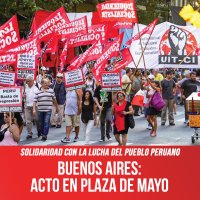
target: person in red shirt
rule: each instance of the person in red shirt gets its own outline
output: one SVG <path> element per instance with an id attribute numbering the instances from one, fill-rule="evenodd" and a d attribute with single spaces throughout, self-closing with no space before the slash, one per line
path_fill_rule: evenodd
<path id="1" fill-rule="evenodd" d="M 114 103 L 113 107 L 114 119 L 114 132 L 115 138 L 118 143 L 118 145 L 122 145 L 125 146 L 127 142 L 127 135 L 129 126 L 128 125 L 128 121 L 126 117 L 128 114 L 132 114 L 134 113 L 133 109 L 131 105 L 127 100 L 126 102 L 125 93 L 121 91 L 119 92 L 118 92 L 116 96 L 117 98 L 117 103 Z M 121 142 L 120 135 L 122 135 L 122 140 Z"/>

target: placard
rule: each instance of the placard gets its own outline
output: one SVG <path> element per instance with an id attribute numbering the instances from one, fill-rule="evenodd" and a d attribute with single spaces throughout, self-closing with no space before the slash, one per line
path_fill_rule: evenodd
<path id="1" fill-rule="evenodd" d="M 101 85 L 104 90 L 109 91 L 120 91 L 121 89 L 121 74 L 119 73 L 105 72 L 107 73 L 102 73 L 101 76 Z"/>
<path id="2" fill-rule="evenodd" d="M 22 107 L 21 106 L 18 106 L 14 107 L 0 107 L 0 113 L 9 112 L 17 112 L 22 113 Z"/>
<path id="3" fill-rule="evenodd" d="M 27 54 L 18 54 L 17 65 L 18 70 L 20 68 L 24 68 L 35 69 L 35 55 Z"/>
<path id="4" fill-rule="evenodd" d="M 3 87 L 1 88 L 0 89 L 0 107 L 21 107 L 22 105 L 22 88 L 20 87 L 11 87 L 7 88 Z"/>
<path id="5" fill-rule="evenodd" d="M 29 75 L 31 75 L 35 81 L 36 77 L 36 73 L 35 69 L 17 69 L 17 79 L 24 79 Z"/>
<path id="6" fill-rule="evenodd" d="M 67 89 L 68 90 L 73 90 L 79 88 L 81 88 L 85 86 L 85 82 L 83 73 L 81 69 L 77 69 L 79 70 L 72 70 L 65 73 L 64 74 L 65 86 Z"/>
<path id="7" fill-rule="evenodd" d="M 0 86 L 14 86 L 15 84 L 16 75 L 15 72 L 12 72 L 0 71 Z"/>

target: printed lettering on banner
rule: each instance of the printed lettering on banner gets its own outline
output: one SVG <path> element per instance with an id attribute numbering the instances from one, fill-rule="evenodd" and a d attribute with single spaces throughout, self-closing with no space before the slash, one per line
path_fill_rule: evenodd
<path id="1" fill-rule="evenodd" d="M 136 9 L 134 1 L 124 2 L 125 1 L 117 2 L 113 1 L 111 2 L 105 2 L 97 5 L 97 10 L 99 14 L 101 21 L 119 21 L 124 22 L 124 21 L 128 22 L 132 22 L 137 23 L 138 20 L 137 17 Z"/>
<path id="2" fill-rule="evenodd" d="M 20 87 L 11 87 L 7 88 L 3 87 L 1 88 L 0 89 L 0 107 L 21 107 L 22 105 L 22 88 Z"/>
<path id="3" fill-rule="evenodd" d="M 87 18 L 85 15 L 84 17 L 74 20 L 69 23 L 67 23 L 62 27 L 60 28 L 62 29 L 57 30 L 58 35 L 61 35 L 63 39 L 65 36 L 72 37 L 79 35 L 87 34 L 88 30 L 87 22 Z"/>
<path id="4" fill-rule="evenodd" d="M 96 42 L 97 41 L 102 40 L 103 43 L 106 39 L 106 35 L 107 27 L 106 25 L 94 25 L 89 27 L 88 28 L 88 34 L 79 36 L 78 37 L 70 38 L 68 42 L 68 46 L 71 47 L 75 47 L 79 46 L 92 44 Z"/>
<path id="5" fill-rule="evenodd" d="M 34 55 L 26 54 L 18 54 L 17 67 L 18 69 L 23 68 L 35 69 L 35 57 Z"/>
<path id="6" fill-rule="evenodd" d="M 198 68 L 200 61 L 200 40 L 199 36 L 200 34 L 200 30 L 192 26 L 179 26 L 168 22 L 164 22 L 155 26 L 154 30 L 150 38 L 148 34 L 144 34 L 141 38 L 142 44 L 144 48 L 149 38 L 148 46 L 147 44 L 144 54 L 141 48 L 140 41 L 136 40 L 132 41 L 131 48 L 130 46 L 130 51 L 135 62 L 139 68 L 144 68 L 144 63 L 142 58 L 141 60 L 142 54 L 145 55 L 144 56 L 147 68 L 151 69 L 154 68 Z M 144 29 L 146 26 L 140 24 L 139 27 L 140 30 Z M 133 68 L 135 67 L 132 62 L 129 67 Z M 137 34 L 137 30 L 134 29 L 133 35 Z"/>
<path id="7" fill-rule="evenodd" d="M 36 77 L 36 70 L 34 69 L 17 69 L 17 79 L 24 79 L 29 75 L 31 75 L 35 81 Z"/>
<path id="8" fill-rule="evenodd" d="M 0 62 L 1 66 L 3 64 L 8 64 L 15 63 L 17 60 L 17 54 L 11 53 L 3 53 L 5 54 L 0 54 Z"/>
<path id="9" fill-rule="evenodd" d="M 62 29 L 63 25 L 64 27 L 66 23 L 69 23 L 69 20 L 65 11 L 64 7 L 61 7 L 54 12 L 48 17 L 42 23 L 35 31 L 34 29 L 34 36 L 39 36 L 39 38 L 44 38 L 42 37 L 50 35 L 55 31 L 61 29 Z"/>
<path id="10" fill-rule="evenodd" d="M 121 89 L 121 84 L 122 86 L 121 79 L 121 73 L 116 73 L 108 72 L 104 72 L 106 73 L 102 73 L 101 76 L 101 84 L 102 88 L 106 90 L 107 91 L 120 91 Z"/>
<path id="11" fill-rule="evenodd" d="M 12 18 L 3 25 L 0 28 L 0 51 L 4 51 L 17 46 L 20 44 L 20 39 L 18 25 L 17 18 L 18 17 L 14 16 Z"/>
<path id="12" fill-rule="evenodd" d="M 84 77 L 83 73 L 81 69 L 77 69 L 79 70 L 75 70 L 69 71 L 65 73 L 64 74 L 65 86 L 68 90 L 72 90 L 78 88 L 84 87 L 85 85 Z"/>
<path id="13" fill-rule="evenodd" d="M 15 85 L 16 73 L 12 72 L 0 71 L 0 86 L 13 86 Z"/>

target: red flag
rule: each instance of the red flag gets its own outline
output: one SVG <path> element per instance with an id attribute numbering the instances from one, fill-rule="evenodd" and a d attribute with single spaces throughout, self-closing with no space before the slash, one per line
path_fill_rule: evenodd
<path id="1" fill-rule="evenodd" d="M 45 36 L 51 35 L 53 32 L 59 29 L 63 29 L 61 28 L 64 27 L 66 23 L 69 23 L 69 20 L 65 11 L 64 7 L 61 7 L 54 12 L 42 22 L 38 28 L 33 30 L 33 34 L 34 36 L 38 36 L 39 34 L 39 38 L 43 38 Z"/>
<path id="2" fill-rule="evenodd" d="M 35 12 L 31 27 L 31 32 L 35 32 L 33 31 L 36 30 L 45 19 L 50 16 L 53 12 L 51 11 L 41 10 L 39 10 Z"/>
<path id="3" fill-rule="evenodd" d="M 107 64 L 108 59 L 109 59 L 113 57 L 118 55 L 120 48 L 124 33 L 121 33 L 115 40 L 106 45 L 105 49 L 103 50 L 103 54 L 98 58 L 92 70 L 95 77 L 96 75 L 96 78 L 99 78 L 100 71 L 103 70 L 104 70 L 105 66 L 106 62 Z"/>
<path id="4" fill-rule="evenodd" d="M 140 89 L 135 95 L 131 102 L 131 104 L 136 106 L 140 106 L 140 107 L 144 105 L 144 92 Z"/>
<path id="5" fill-rule="evenodd" d="M 102 42 L 106 41 L 106 32 L 107 28 L 106 25 L 96 25 L 88 27 L 88 34 L 80 36 L 74 38 L 70 38 L 69 41 L 68 46 L 71 47 L 75 47 L 85 45 L 94 44 L 96 41 L 101 40 L 102 40 Z"/>
<path id="6" fill-rule="evenodd" d="M 88 62 L 89 61 L 98 59 L 101 54 L 102 56 L 103 47 L 102 49 L 102 44 L 101 40 L 100 40 L 96 42 L 92 50 L 89 54 L 85 61 Z"/>
<path id="7" fill-rule="evenodd" d="M 147 26 L 139 33 L 138 33 L 128 41 L 126 43 L 127 45 L 131 45 L 132 42 L 139 39 L 141 37 L 145 34 L 147 34 L 151 35 L 158 21 L 158 19 L 157 17 L 154 21 Z"/>
<path id="8" fill-rule="evenodd" d="M 24 55 L 24 53 L 34 55 L 39 55 L 41 51 L 41 50 L 39 46 L 39 41 L 37 36 L 35 37 L 30 38 L 27 40 L 22 40 L 20 45 L 17 47 L 9 50 L 9 52 L 23 53 Z"/>
<path id="9" fill-rule="evenodd" d="M 60 56 L 60 62 L 61 60 L 60 65 L 60 71 L 62 72 L 64 65 L 66 61 L 68 47 L 68 43 L 66 41 L 62 52 Z"/>
<path id="10" fill-rule="evenodd" d="M 3 25 L 0 28 L 0 51 L 5 51 L 11 48 L 14 48 L 20 44 L 20 38 L 18 24 L 16 15 L 15 15 L 8 21 Z"/>
<path id="11" fill-rule="evenodd" d="M 68 68 L 69 70 L 76 69 L 83 65 L 86 61 L 88 57 L 92 50 L 94 50 L 96 47 L 97 42 L 98 44 L 98 41 L 94 44 L 83 53 L 84 54 L 79 55 L 79 57 L 72 63 L 71 64 Z"/>
<path id="12" fill-rule="evenodd" d="M 61 38 L 72 37 L 79 35 L 83 35 L 88 33 L 87 17 L 85 15 L 84 17 L 77 19 L 65 24 L 66 25 L 62 26 L 62 28 L 57 30 L 58 35 L 62 36 L 61 37 Z"/>
<path id="13" fill-rule="evenodd" d="M 97 10 L 101 19 L 102 23 L 104 21 L 117 21 L 124 22 L 124 21 L 128 22 L 132 22 L 137 23 L 138 19 L 137 18 L 136 8 L 134 0 L 130 1 L 117 1 L 105 2 L 97 5 Z"/>

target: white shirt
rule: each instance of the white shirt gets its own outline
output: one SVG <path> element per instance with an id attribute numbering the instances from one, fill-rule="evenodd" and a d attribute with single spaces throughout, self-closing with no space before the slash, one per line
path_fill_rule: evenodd
<path id="1" fill-rule="evenodd" d="M 30 88 L 27 84 L 25 89 L 26 95 L 26 105 L 25 103 L 26 107 L 33 107 L 33 104 L 36 92 L 37 92 L 40 90 L 34 85 Z"/>

